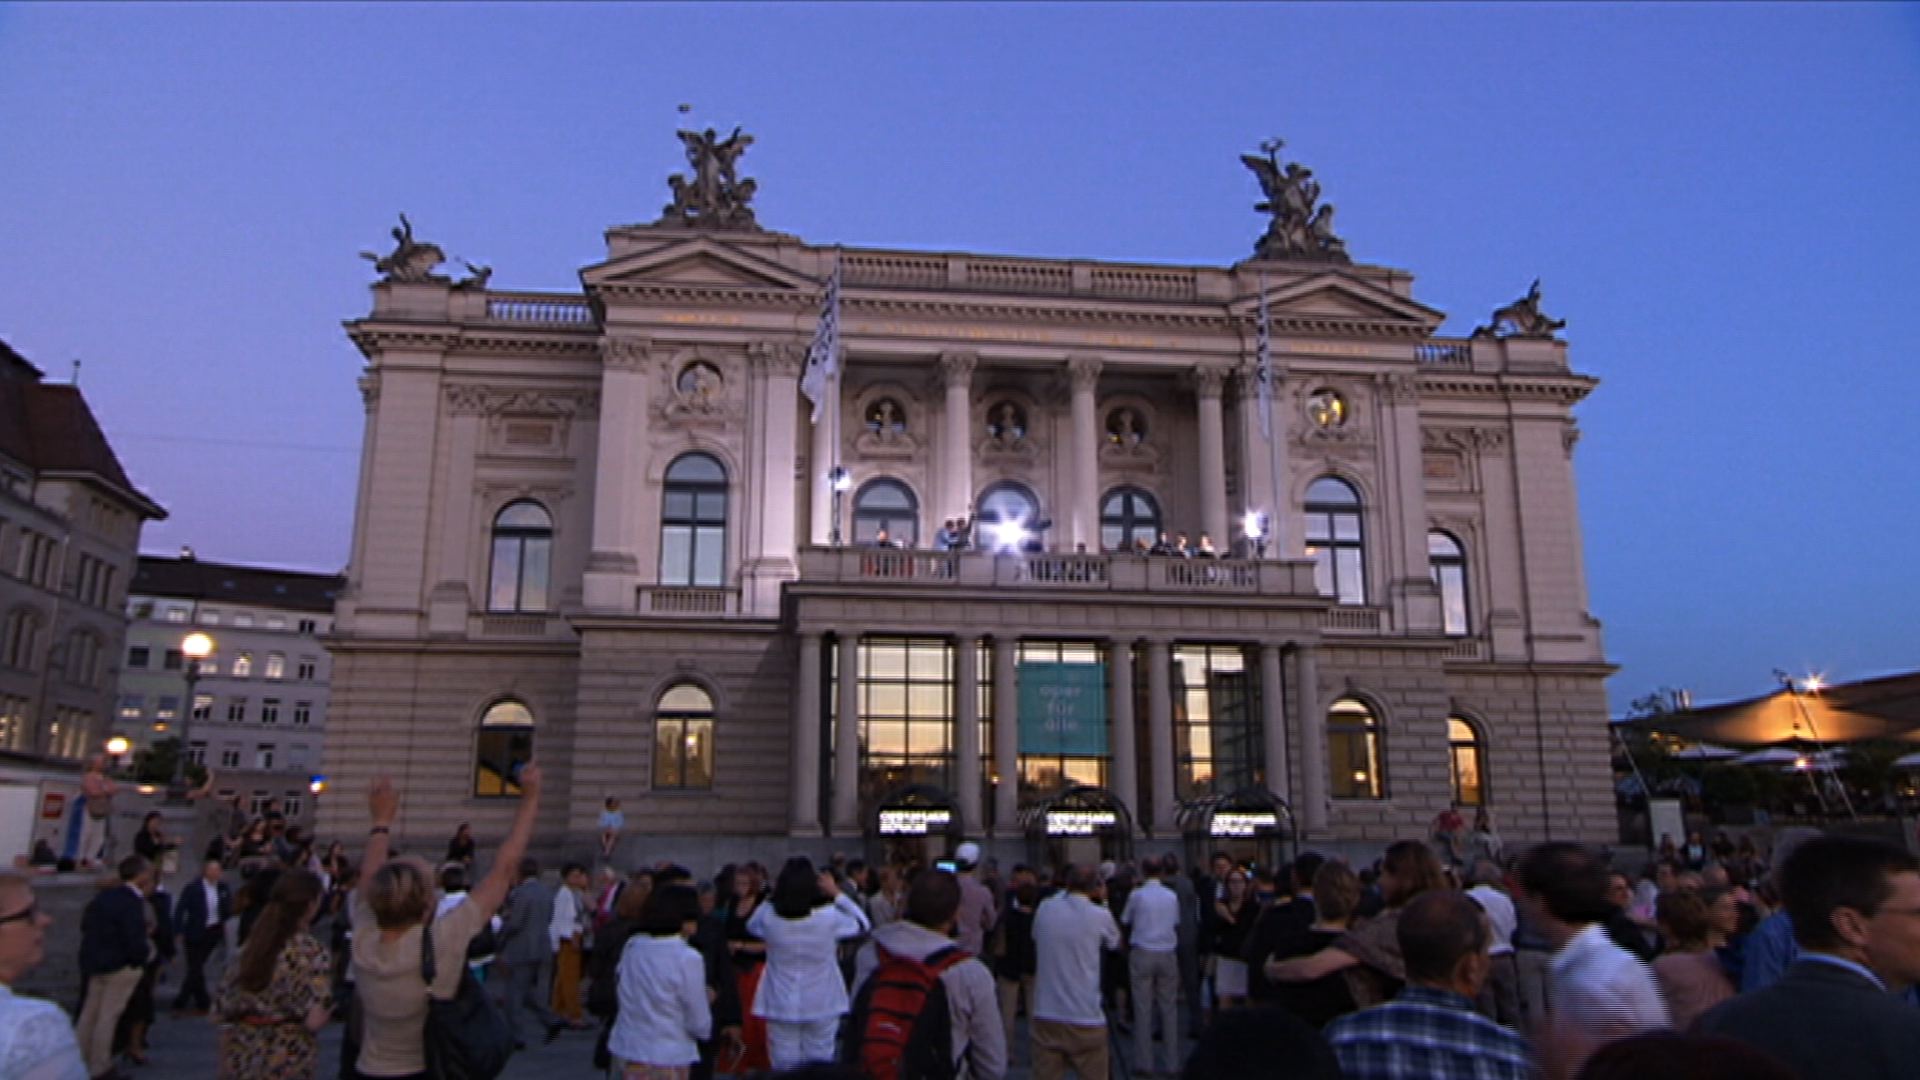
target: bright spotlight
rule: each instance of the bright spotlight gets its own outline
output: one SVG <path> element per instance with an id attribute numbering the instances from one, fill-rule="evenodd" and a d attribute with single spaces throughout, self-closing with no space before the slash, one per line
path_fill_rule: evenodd
<path id="1" fill-rule="evenodd" d="M 1008 518 L 991 523 L 988 527 L 994 548 L 999 551 L 1018 551 L 1025 544 L 1030 536 L 1023 520 Z"/>
<path id="2" fill-rule="evenodd" d="M 1264 515 L 1251 510 L 1246 512 L 1243 518 L 1243 533 L 1250 541 L 1258 541 L 1264 537 L 1265 526 Z"/>
<path id="3" fill-rule="evenodd" d="M 1801 682 L 1801 688 L 1806 692 L 1817 693 L 1823 689 L 1825 685 L 1824 677 L 1817 673 L 1806 676 Z"/>

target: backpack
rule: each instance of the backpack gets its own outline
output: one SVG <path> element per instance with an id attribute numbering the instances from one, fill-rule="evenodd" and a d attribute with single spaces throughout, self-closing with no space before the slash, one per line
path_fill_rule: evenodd
<path id="1" fill-rule="evenodd" d="M 504 1069 L 514 1049 L 514 1034 L 467 965 L 461 964 L 461 975 L 454 998 L 443 1001 L 430 995 L 436 971 L 430 925 L 422 928 L 421 975 L 427 986 L 429 1010 L 424 1027 L 423 1039 L 428 1075 L 436 1080 L 494 1080 Z"/>
<path id="2" fill-rule="evenodd" d="M 940 949 L 920 961 L 894 955 L 875 943 L 880 964 L 860 990 L 853 1005 L 847 1043 L 847 1060 L 868 1080 L 953 1080 L 958 1072 L 953 1049 L 952 1020 L 942 974 L 970 956 L 956 945 Z"/>

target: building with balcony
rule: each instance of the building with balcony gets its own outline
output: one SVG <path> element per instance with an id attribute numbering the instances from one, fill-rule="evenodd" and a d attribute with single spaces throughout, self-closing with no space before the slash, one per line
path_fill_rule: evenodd
<path id="1" fill-rule="evenodd" d="M 1530 293 L 1470 339 L 1436 338 L 1443 314 L 1416 301 L 1408 272 L 1348 262 L 1338 240 L 1302 241 L 1305 213 L 1280 209 L 1254 260 L 1198 267 L 821 246 L 758 228 L 746 203 L 752 188 L 707 159 L 657 224 L 610 228 L 606 260 L 581 270 L 579 293 L 513 293 L 435 275 L 439 249 L 404 235 L 349 335 L 364 355 L 367 420 L 351 560 L 331 643 L 336 665 L 327 770 L 339 784 L 321 827 L 346 833 L 363 823 L 359 794 L 380 771 L 404 779 L 409 843 L 437 842 L 461 820 L 497 836 L 509 820 L 518 764 L 536 756 L 549 778 L 541 842 L 582 850 L 605 797 L 621 796 L 639 853 L 704 866 L 752 855 L 884 847 L 921 832 L 983 838 L 1005 856 L 1084 858 L 1101 850 L 1276 838 L 1364 852 L 1425 830 L 1448 806 L 1490 807 L 1508 838 L 1608 837 L 1612 821 L 1601 630 L 1587 608 L 1574 475 L 1574 405 L 1591 390 Z M 1221 558 L 1152 555 L 1163 534 L 1209 540 Z M 838 367 L 809 362 L 826 311 L 837 325 Z"/>
<path id="2" fill-rule="evenodd" d="M 311 819 L 310 777 L 322 771 L 332 661 L 323 644 L 344 579 L 339 575 L 210 562 L 183 551 L 179 557 L 141 556 L 127 601 L 130 623 L 120 675 L 114 727 L 136 753 L 162 739 L 186 739 L 190 759 L 213 769 L 219 795 L 239 794 L 256 810 L 268 798 L 279 799 L 290 823 Z M 213 640 L 213 651 L 199 663 L 189 702 L 183 639 L 198 630 Z"/>

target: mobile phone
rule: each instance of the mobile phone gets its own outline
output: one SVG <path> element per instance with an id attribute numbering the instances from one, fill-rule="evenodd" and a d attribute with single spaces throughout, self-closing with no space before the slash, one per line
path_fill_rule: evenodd
<path id="1" fill-rule="evenodd" d="M 935 869 L 950 873 L 958 873 L 958 863 L 950 859 L 942 859 L 935 862 Z"/>

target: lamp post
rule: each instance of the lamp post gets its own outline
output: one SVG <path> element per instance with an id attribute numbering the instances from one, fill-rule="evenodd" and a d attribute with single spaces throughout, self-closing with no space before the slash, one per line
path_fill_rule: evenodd
<path id="1" fill-rule="evenodd" d="M 828 479 L 832 494 L 832 519 L 830 529 L 830 546 L 839 547 L 842 542 L 842 505 L 844 494 L 851 486 L 851 475 L 849 470 L 843 466 L 836 465 L 829 470 Z"/>
<path id="2" fill-rule="evenodd" d="M 1797 682 L 1783 670 L 1775 669 L 1774 674 L 1795 705 L 1799 716 L 1811 736 L 1818 751 L 1816 760 L 1823 764 L 1829 780 L 1837 790 L 1850 820 L 1858 821 L 1858 815 L 1844 784 L 1839 777 L 1814 719 L 1803 698 L 1803 693 L 1818 693 L 1824 686 L 1824 679 L 1818 675 L 1809 676 L 1805 680 Z M 1805 767 L 1796 761 L 1796 768 L 1807 769 L 1815 762 L 1809 761 Z M 1823 795 L 1821 801 L 1824 809 L 1825 800 Z M 1815 783 L 1816 795 L 1820 791 Z M 1813 783 L 1811 775 L 1808 782 Z"/>
<path id="3" fill-rule="evenodd" d="M 196 688 L 201 672 L 201 662 L 214 651 L 214 641 L 207 633 L 197 631 L 187 634 L 181 644 L 181 651 L 186 660 L 184 675 L 186 698 L 180 720 L 179 748 L 177 753 L 172 788 L 183 792 L 186 787 L 186 768 L 190 752 L 191 723 L 196 706 Z"/>
<path id="4" fill-rule="evenodd" d="M 105 751 L 112 759 L 113 771 L 117 773 L 121 769 L 122 757 L 129 751 L 131 743 L 122 735 L 115 735 L 106 740 L 104 747 Z"/>

